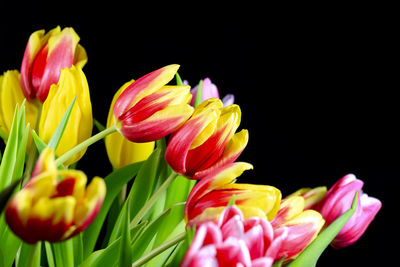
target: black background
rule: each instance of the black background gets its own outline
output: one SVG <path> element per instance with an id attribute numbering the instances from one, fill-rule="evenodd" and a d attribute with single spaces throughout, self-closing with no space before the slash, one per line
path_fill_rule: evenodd
<path id="1" fill-rule="evenodd" d="M 110 2 L 83 9 L 78 3 L 58 7 L 41 3 L 3 8 L 1 17 L 0 70 L 19 69 L 28 36 L 35 30 L 72 26 L 81 38 L 80 44 L 86 48 L 89 60 L 84 69 L 90 87 L 94 117 L 105 124 L 110 102 L 115 91 L 125 82 L 168 64 L 180 64 L 179 74 L 193 86 L 207 76 L 218 86 L 221 96 L 232 92 L 242 110 L 242 129 L 249 129 L 249 144 L 238 160 L 252 163 L 256 167 L 239 178 L 239 182 L 245 182 L 275 185 L 286 195 L 301 187 L 330 186 L 345 174 L 352 173 L 365 182 L 363 191 L 382 200 L 383 207 L 365 234 L 356 244 L 339 251 L 329 248 L 320 259 L 318 266 L 388 266 L 393 259 L 392 251 L 396 245 L 396 211 L 394 190 L 396 186 L 398 159 L 398 97 L 394 90 L 399 89 L 395 68 L 399 61 L 395 59 L 394 40 L 399 31 L 394 29 L 394 20 L 390 7 L 362 6 L 284 6 L 280 7 L 262 6 L 221 6 L 217 8 L 211 5 L 181 6 L 177 8 L 153 3 L 148 6 L 133 4 L 123 6 Z M 105 176 L 111 169 L 104 150 L 103 143 L 99 142 L 89 149 L 78 165 L 91 177 L 95 175 Z"/>

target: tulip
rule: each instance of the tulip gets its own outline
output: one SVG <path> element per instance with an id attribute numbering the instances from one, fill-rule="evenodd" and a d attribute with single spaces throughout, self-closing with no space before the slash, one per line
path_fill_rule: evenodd
<path id="1" fill-rule="evenodd" d="M 246 218 L 255 216 L 266 219 L 272 220 L 278 211 L 281 198 L 281 194 L 279 190 L 271 186 L 246 184 L 232 183 L 239 176 L 245 171 L 252 168 L 251 164 L 240 162 L 236 162 L 215 169 L 213 173 L 199 181 L 194 187 L 188 197 L 185 207 L 185 219 L 191 224 L 197 224 L 202 221 L 216 220 L 234 195 L 235 204 L 239 208 Z"/>
<path id="2" fill-rule="evenodd" d="M 216 167 L 234 162 L 241 153 L 248 142 L 248 133 L 246 129 L 236 133 L 235 132 L 239 126 L 241 117 L 241 112 L 238 105 L 233 105 L 223 108 L 221 100 L 214 98 L 205 101 L 195 108 L 193 115 L 178 131 L 173 134 L 169 140 L 165 155 L 165 159 L 174 171 L 189 178 L 198 180 L 205 176 Z"/>
<path id="3" fill-rule="evenodd" d="M 115 169 L 137 162 L 146 160 L 150 155 L 154 149 L 154 141 L 145 143 L 138 143 L 132 142 L 125 138 L 118 132 L 115 132 L 105 137 L 105 143 L 108 157 L 112 165 Z M 127 87 L 133 83 L 133 80 L 124 84 L 117 92 L 114 96 L 109 112 L 107 122 L 107 128 L 115 124 L 115 119 L 113 115 L 113 111 L 114 105 L 117 99 L 120 95 Z"/>
<path id="4" fill-rule="evenodd" d="M 21 86 L 20 81 L 20 73 L 16 70 L 11 71 L 7 71 L 2 75 L 0 75 L 0 129 L 7 134 L 10 132 L 13 118 L 14 116 L 15 107 L 17 104 L 21 106 L 25 99 Z M 25 117 L 27 125 L 29 123 L 31 128 L 35 128 L 38 120 L 39 109 L 35 102 L 25 101 L 25 107 L 26 113 Z"/>
<path id="5" fill-rule="evenodd" d="M 333 185 L 321 201 L 316 208 L 322 215 L 326 221 L 326 227 L 351 207 L 352 201 L 356 192 L 361 192 L 364 182 L 356 178 L 353 174 L 350 174 L 345 176 Z M 371 197 L 364 193 L 360 193 L 358 196 L 358 202 L 356 211 L 334 239 L 331 244 L 335 248 L 343 248 L 356 242 L 364 233 L 380 209 L 382 205 L 378 199 Z"/>
<path id="6" fill-rule="evenodd" d="M 25 97 L 29 100 L 36 98 L 43 103 L 47 98 L 51 85 L 57 83 L 59 79 L 61 70 L 65 68 L 70 68 L 73 64 L 80 69 L 86 64 L 87 58 L 84 48 L 78 44 L 79 37 L 72 28 L 64 28 L 62 31 L 59 26 L 49 31 L 46 35 L 44 30 L 40 30 L 32 33 L 27 44 L 21 66 L 21 84 Z"/>
<path id="7" fill-rule="evenodd" d="M 62 137 L 56 151 L 57 156 L 60 156 L 91 136 L 93 124 L 92 111 L 89 90 L 86 78 L 82 70 L 73 66 L 61 71 L 60 79 L 56 85 L 52 85 L 50 89 L 49 94 L 46 100 L 43 104 L 41 116 L 39 124 L 39 136 L 44 142 L 48 143 L 57 127 L 65 112 L 76 95 L 77 97 L 68 122 Z M 87 149 L 83 149 L 65 162 L 67 166 L 79 160 L 84 154 Z"/>
<path id="8" fill-rule="evenodd" d="M 154 141 L 159 139 L 175 131 L 193 114 L 193 109 L 189 104 L 191 96 L 189 91 L 190 87 L 185 85 L 179 86 L 165 86 L 175 75 L 180 65 L 169 65 L 160 69 L 154 71 L 140 78 L 129 85 L 121 94 L 115 102 L 113 110 L 116 124 L 124 137 L 131 141 L 140 143 Z"/>
<path id="9" fill-rule="evenodd" d="M 218 223 L 212 222 L 205 222 L 198 226 L 195 236 L 181 263 L 181 267 L 190 267 L 207 265 L 208 266 L 272 266 L 273 259 L 265 257 L 265 253 L 273 239 L 273 230 L 268 221 L 254 217 L 249 219 L 245 220 L 240 210 L 236 206 L 231 206 L 224 209 L 223 213 L 219 217 Z"/>
<path id="10" fill-rule="evenodd" d="M 319 213 L 313 210 L 309 210 L 302 212 L 286 223 L 274 228 L 269 221 L 263 218 L 255 217 L 246 218 L 238 207 L 234 206 L 229 206 L 222 211 L 217 221 L 205 221 L 195 225 L 197 229 L 195 236 L 181 263 L 181 267 L 192 266 L 200 266 L 203 264 L 212 263 L 216 266 L 271 266 L 274 262 L 284 257 L 287 259 L 292 259 L 302 251 L 316 236 L 322 227 L 324 221 Z"/>
<path id="11" fill-rule="evenodd" d="M 201 93 L 202 91 L 202 97 L 201 102 L 203 102 L 208 99 L 213 98 L 220 98 L 218 89 L 216 85 L 212 83 L 210 79 L 209 78 L 205 78 L 202 82 L 202 88 Z M 224 108 L 226 106 L 232 105 L 234 102 L 234 95 L 232 94 L 227 94 L 222 100 Z M 194 106 L 195 99 L 198 91 L 199 84 L 196 86 L 190 91 L 192 95 L 193 96 L 190 105 Z"/>
<path id="12" fill-rule="evenodd" d="M 106 188 L 104 180 L 98 177 L 94 177 L 86 189 L 87 176 L 82 172 L 77 170 L 57 170 L 54 160 L 54 152 L 50 149 L 46 147 L 41 154 L 36 164 L 34 172 L 25 187 L 15 194 L 8 204 L 5 211 L 5 219 L 11 230 L 26 243 L 33 244 L 41 240 L 45 241 L 54 242 L 63 241 L 76 235 L 86 229 L 94 219 L 100 209 L 106 193 Z"/>

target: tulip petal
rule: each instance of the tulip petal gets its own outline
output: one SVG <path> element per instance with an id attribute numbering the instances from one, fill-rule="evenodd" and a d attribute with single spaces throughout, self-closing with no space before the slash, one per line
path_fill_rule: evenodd
<path id="1" fill-rule="evenodd" d="M 128 125 L 123 122 L 121 129 L 122 134 L 128 139 L 134 142 L 148 142 L 152 141 L 157 140 L 177 130 L 191 115 L 193 111 L 193 108 L 186 104 L 182 105 L 169 106 L 164 109 L 157 112 L 152 115 L 146 119 L 142 121 Z"/>
<path id="2" fill-rule="evenodd" d="M 165 158 L 168 164 L 177 172 L 182 174 L 186 174 L 186 157 L 192 144 L 198 136 L 203 136 L 207 135 L 207 137 L 212 134 L 216 125 L 214 123 L 219 114 L 213 109 L 207 109 L 199 115 L 193 115 L 177 132 L 172 135 L 169 141 L 167 149 L 166 148 Z"/>
<path id="3" fill-rule="evenodd" d="M 252 169 L 253 168 L 252 164 L 241 162 L 230 163 L 219 168 L 213 168 L 213 172 L 210 172 L 208 176 L 202 177 L 200 182 L 194 187 L 188 197 L 185 207 L 185 218 L 190 219 L 192 218 L 189 213 L 193 210 L 194 205 L 206 194 L 209 192 L 232 182 L 246 170 Z"/>
<path id="4" fill-rule="evenodd" d="M 213 164 L 210 168 L 197 172 L 193 179 L 199 180 L 202 177 L 208 176 L 209 174 L 214 172 L 213 170 L 214 168 L 218 168 L 227 164 L 234 162 L 240 155 L 246 146 L 248 142 L 248 131 L 246 130 L 242 130 L 234 135 L 231 139 L 229 143 L 227 145 L 223 154 L 218 161 Z"/>
<path id="5" fill-rule="evenodd" d="M 44 53 L 43 58 L 38 54 L 35 59 L 32 70 L 32 84 L 36 75 L 39 75 L 40 83 L 36 90 L 36 97 L 42 102 L 46 101 L 50 86 L 57 83 L 59 79 L 61 70 L 65 68 L 70 68 L 74 62 L 74 55 L 77 44 L 79 41 L 79 37 L 72 28 L 64 28 L 61 33 L 50 37 L 48 41 L 48 45 L 43 48 L 48 49 Z M 36 65 L 39 70 L 37 74 L 35 70 Z"/>
<path id="6" fill-rule="evenodd" d="M 151 94 L 172 80 L 179 67 L 180 66 L 176 64 L 172 64 L 159 69 L 152 72 L 138 79 L 129 86 L 126 89 L 120 96 L 116 102 L 114 106 L 113 112 L 115 117 L 119 119 L 122 115 L 137 103 L 143 97 Z"/>
<path id="7" fill-rule="evenodd" d="M 34 58 L 40 50 L 41 48 L 47 40 L 45 40 L 44 36 L 45 30 L 39 30 L 31 34 L 28 41 L 24 54 L 21 66 L 21 84 L 25 97 L 29 100 L 35 98 L 35 92 L 32 87 L 31 82 L 31 70 Z M 59 26 L 58 29 L 59 31 Z"/>

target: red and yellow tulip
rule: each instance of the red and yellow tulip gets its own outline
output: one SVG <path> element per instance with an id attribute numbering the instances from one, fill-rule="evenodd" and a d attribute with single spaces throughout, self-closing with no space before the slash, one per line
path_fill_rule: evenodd
<path id="1" fill-rule="evenodd" d="M 115 102 L 113 110 L 115 121 L 121 133 L 129 140 L 135 142 L 148 142 L 157 140 L 177 130 L 193 113 L 193 109 L 189 104 L 191 99 L 190 86 L 168 86 L 166 85 L 175 75 L 180 65 L 173 64 L 154 71 L 138 79 L 130 84 L 121 94 Z"/>
<path id="2" fill-rule="evenodd" d="M 166 162 L 178 173 L 192 179 L 201 179 L 211 172 L 214 167 L 220 166 L 234 162 L 241 153 L 247 144 L 248 140 L 248 132 L 245 130 L 235 133 L 240 124 L 241 116 L 241 112 L 238 105 L 231 105 L 223 108 L 221 100 L 214 98 L 205 101 L 197 106 L 191 118 L 176 132 L 170 138 L 165 155 Z"/>
<path id="3" fill-rule="evenodd" d="M 41 240 L 53 242 L 65 240 L 79 233 L 89 226 L 94 219 L 100 209 L 106 193 L 106 188 L 104 180 L 98 177 L 93 178 L 90 184 L 86 187 L 87 180 L 86 176 L 83 172 L 75 170 L 57 170 L 54 161 L 54 154 L 52 150 L 46 148 L 39 157 L 33 173 L 30 180 L 25 187 L 15 194 L 8 204 L 5 213 L 5 218 L 11 230 L 26 243 L 33 244 Z"/>
<path id="4" fill-rule="evenodd" d="M 114 168 L 120 168 L 127 165 L 137 162 L 145 160 L 150 156 L 154 149 L 155 142 L 138 143 L 132 142 L 122 136 L 119 132 L 116 132 L 106 136 L 105 141 L 106 148 L 109 160 Z M 110 108 L 107 121 L 107 128 L 115 124 L 115 119 L 113 115 L 113 111 L 114 105 L 116 101 L 123 91 L 130 85 L 135 81 L 131 81 L 124 84 L 117 92 L 114 96 Z"/>
<path id="5" fill-rule="evenodd" d="M 241 175 L 244 171 L 252 168 L 251 164 L 240 162 L 236 162 L 216 168 L 214 172 L 197 183 L 188 197 L 185 208 L 185 219 L 191 224 L 197 224 L 202 221 L 216 220 L 234 195 L 235 205 L 239 208 L 246 218 L 256 216 L 265 219 L 272 220 L 278 211 L 281 198 L 281 192 L 276 188 L 271 186 L 233 183 L 237 177 Z"/>
<path id="6" fill-rule="evenodd" d="M 83 47 L 78 44 L 80 38 L 72 28 L 64 28 L 62 31 L 59 26 L 49 31 L 46 35 L 44 30 L 37 31 L 31 34 L 27 44 L 21 66 L 21 84 L 25 97 L 29 100 L 36 98 L 43 103 L 46 99 L 51 85 L 58 82 L 60 75 L 61 69 L 66 68 L 70 68 L 73 64 L 77 67 L 82 68 L 87 61 L 87 56 Z"/>

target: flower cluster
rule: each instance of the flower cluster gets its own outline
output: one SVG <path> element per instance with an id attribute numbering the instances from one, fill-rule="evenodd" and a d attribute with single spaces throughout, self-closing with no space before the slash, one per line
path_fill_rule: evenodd
<path id="1" fill-rule="evenodd" d="M 26 46 L 20 70 L 6 71 L 0 78 L 0 135 L 6 144 L 0 166 L 0 216 L 0 252 L 0 266 L 38 265 L 46 260 L 50 266 L 99 266 L 103 265 L 138 266 L 150 261 L 148 266 L 180 265 L 184 267 L 195 266 L 280 266 L 284 265 L 305 266 L 297 261 L 316 262 L 314 250 L 322 251 L 329 244 L 336 248 L 343 248 L 356 242 L 366 230 L 382 206 L 379 200 L 362 193 L 363 182 L 351 174 L 345 176 L 328 190 L 324 187 L 304 188 L 282 199 L 281 191 L 274 186 L 236 183 L 244 171 L 254 168 L 250 163 L 236 161 L 248 143 L 250 133 L 245 129 L 239 130 L 242 112 L 230 93 L 221 100 L 216 85 L 207 77 L 191 90 L 187 81 L 182 82 L 177 72 L 180 66 L 176 64 L 168 65 L 125 83 L 116 92 L 110 106 L 106 127 L 93 118 L 89 87 L 83 68 L 87 60 L 85 48 L 78 44 L 79 37 L 72 28 L 57 27 L 46 33 L 42 30 L 32 33 Z M 106 178 L 94 177 L 88 182 L 85 173 L 75 169 L 75 164 L 83 157 L 88 146 L 105 138 L 105 148 L 113 170 Z M 100 131 L 92 136 L 93 122 Z M 170 84 L 175 76 L 178 84 Z M 192 241 L 189 235 L 195 231 Z M 180 243 L 173 252 L 173 246 Z"/>

